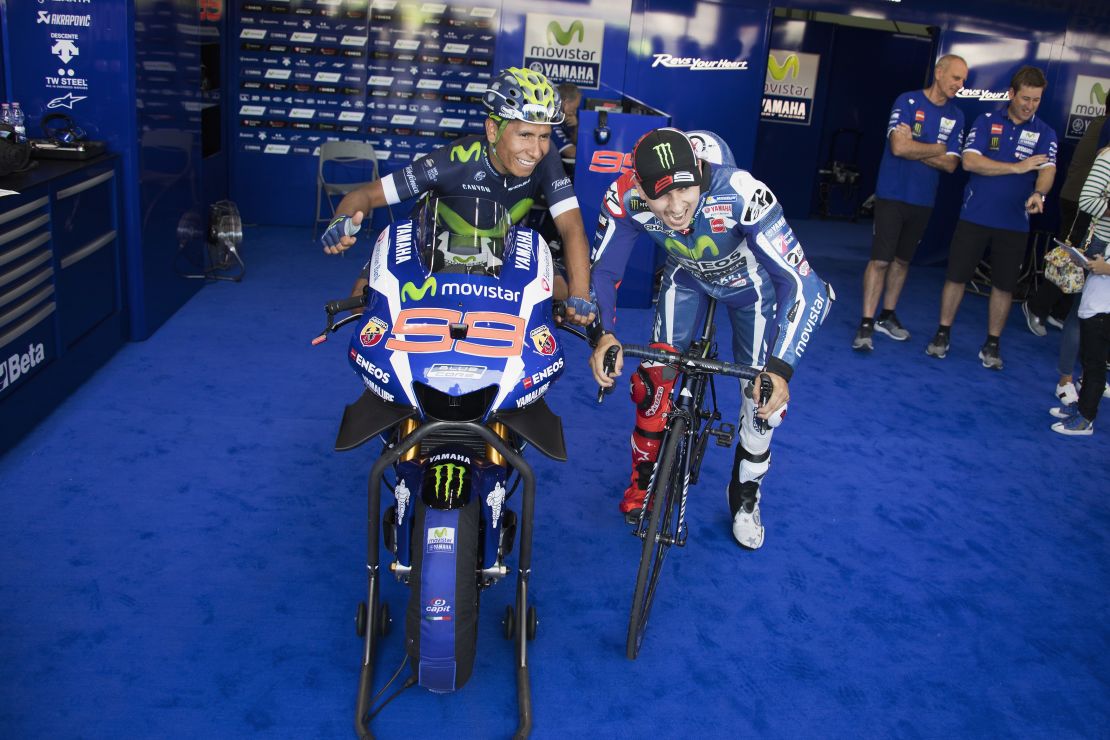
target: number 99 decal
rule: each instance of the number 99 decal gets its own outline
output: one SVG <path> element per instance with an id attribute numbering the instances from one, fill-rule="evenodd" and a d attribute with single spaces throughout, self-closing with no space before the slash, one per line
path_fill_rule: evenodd
<path id="1" fill-rule="evenodd" d="M 413 308 L 401 311 L 394 322 L 393 335 L 385 343 L 387 349 L 412 353 L 433 353 L 451 351 L 478 357 L 499 358 L 519 356 L 523 352 L 526 321 L 520 317 L 504 313 L 487 311 L 461 312 L 449 309 L 427 308 Z M 451 325 L 467 325 L 466 338 L 455 340 L 450 335 Z M 492 343 L 480 343 L 472 340 L 481 340 Z"/>

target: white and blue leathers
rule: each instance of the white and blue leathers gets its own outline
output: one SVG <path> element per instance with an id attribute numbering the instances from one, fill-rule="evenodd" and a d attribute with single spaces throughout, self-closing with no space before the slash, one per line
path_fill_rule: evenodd
<path id="1" fill-rule="evenodd" d="M 829 310 L 834 294 L 809 265 L 802 247 L 783 216 L 782 208 L 769 188 L 745 170 L 703 162 L 703 184 L 694 219 L 686 230 L 673 230 L 654 215 L 636 190 L 632 173 L 626 173 L 610 186 L 605 198 L 594 242 L 592 284 L 604 329 L 617 333 L 616 290 L 641 233 L 647 233 L 653 243 L 666 249 L 667 255 L 655 316 L 652 338 L 685 349 L 692 339 L 708 295 L 726 309 L 732 326 L 734 362 L 762 367 L 788 380 Z M 740 483 L 759 480 L 766 471 L 771 430 L 760 431 L 754 424 L 754 402 L 745 395 L 740 422 L 743 459 L 736 474 Z"/>

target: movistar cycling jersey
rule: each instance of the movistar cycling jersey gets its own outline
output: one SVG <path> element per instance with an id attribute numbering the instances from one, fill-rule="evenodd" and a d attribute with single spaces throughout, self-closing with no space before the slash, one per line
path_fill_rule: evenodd
<path id="1" fill-rule="evenodd" d="M 703 187 L 693 222 L 686 231 L 674 231 L 656 218 L 636 191 L 630 171 L 609 186 L 600 216 L 593 257 L 592 283 L 604 328 L 612 330 L 615 324 L 616 289 L 640 233 L 645 232 L 669 253 L 669 264 L 676 264 L 707 284 L 752 292 L 777 301 L 774 336 L 768 335 L 769 351 L 768 368 L 789 379 L 807 344 L 826 315 L 831 302 L 831 291 L 812 269 L 800 245 L 784 217 L 780 204 L 767 186 L 742 169 L 712 165 L 706 162 L 708 184 Z M 674 322 L 695 323 L 696 316 L 674 317 Z"/>
<path id="2" fill-rule="evenodd" d="M 550 148 L 530 176 L 524 178 L 500 174 L 490 161 L 486 139 L 483 135 L 471 135 L 458 139 L 452 144 L 436 150 L 403 168 L 382 178 L 382 184 L 387 203 L 392 205 L 427 192 L 440 196 L 466 195 L 493 200 L 505 207 L 514 224 L 526 216 L 539 192 L 545 194 L 552 218 L 579 207 L 570 181 L 554 148 Z"/>

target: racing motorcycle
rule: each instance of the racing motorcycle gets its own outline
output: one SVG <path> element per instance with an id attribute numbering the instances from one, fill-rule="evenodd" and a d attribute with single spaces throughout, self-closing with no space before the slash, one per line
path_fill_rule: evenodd
<path id="1" fill-rule="evenodd" d="M 348 323 L 355 323 L 348 352 L 349 362 L 366 387 L 360 399 L 345 408 L 335 447 L 347 451 L 375 438 L 383 438 L 383 450 L 370 472 L 368 488 L 367 598 L 357 609 L 356 628 L 364 643 L 355 722 L 359 737 L 369 738 L 375 649 L 390 623 L 388 605 L 380 599 L 379 526 L 392 574 L 410 587 L 404 622 L 406 654 L 413 671 L 405 687 L 416 683 L 436 693 L 460 689 L 471 675 L 475 655 L 480 592 L 511 573 L 507 561 L 518 533 L 515 604 L 505 609 L 505 636 L 515 642 L 518 702 L 517 737 L 527 737 L 531 727 L 531 699 L 526 644 L 535 634 L 538 615 L 528 596 L 536 476 L 521 452 L 528 444 L 557 461 L 567 459 L 561 423 L 542 398 L 562 372 L 564 360 L 553 322 L 552 260 L 544 239 L 528 227 L 512 226 L 503 207 L 492 201 L 467 197 L 427 199 L 412 218 L 391 224 L 377 239 L 368 269 L 369 284 L 363 296 L 327 304 L 328 326 L 314 344 Z M 391 472 L 390 503 L 379 520 L 385 472 Z M 518 513 L 509 507 L 510 497 L 522 485 Z M 336 315 L 362 307 L 362 311 L 335 321 Z"/>

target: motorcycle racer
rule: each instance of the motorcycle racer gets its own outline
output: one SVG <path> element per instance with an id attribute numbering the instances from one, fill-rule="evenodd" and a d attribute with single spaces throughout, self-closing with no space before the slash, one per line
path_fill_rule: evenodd
<path id="1" fill-rule="evenodd" d="M 759 510 L 761 482 L 769 467 L 771 435 L 784 416 L 792 374 L 835 299 L 831 288 L 814 272 L 770 188 L 742 169 L 699 158 L 690 137 L 675 128 L 659 128 L 645 134 L 633 150 L 633 169 L 616 180 L 606 193 L 595 237 L 592 282 L 604 333 L 589 361 L 598 384 L 609 388 L 623 367 L 619 352 L 614 376 L 607 374 L 602 363 L 609 346 L 621 347 L 616 335 L 616 289 L 641 231 L 668 252 L 653 325 L 653 341 L 683 349 L 690 343 L 697 316 L 709 295 L 726 307 L 733 332 L 733 361 L 762 368 L 773 389 L 768 401 L 760 403 L 751 383 L 744 388 L 739 424 L 740 436 L 728 489 L 733 536 L 744 548 L 758 549 L 765 538 Z M 643 362 L 631 377 L 631 390 L 638 412 L 632 439 L 633 472 L 619 508 L 630 520 L 639 516 L 661 440 L 677 370 L 672 367 Z M 725 144 L 724 153 L 712 156 L 720 161 L 734 161 Z"/>
<path id="2" fill-rule="evenodd" d="M 406 166 L 347 194 L 337 206 L 336 216 L 321 238 L 325 253 L 338 254 L 353 245 L 364 216 L 380 206 L 391 205 L 428 193 L 439 196 L 468 195 L 496 201 L 506 208 L 515 224 L 526 216 L 538 194 L 542 192 L 563 244 L 569 285 L 556 277 L 555 298 L 566 298 L 568 319 L 584 325 L 592 319 L 592 304 L 588 298 L 589 272 L 588 248 L 577 199 L 558 154 L 550 147 L 551 128 L 563 122 L 564 114 L 558 92 L 542 73 L 515 67 L 504 70 L 491 81 L 482 99 L 489 112 L 484 133 L 462 137 Z M 357 281 L 352 294 L 360 294 L 367 282 L 365 275 Z"/>

